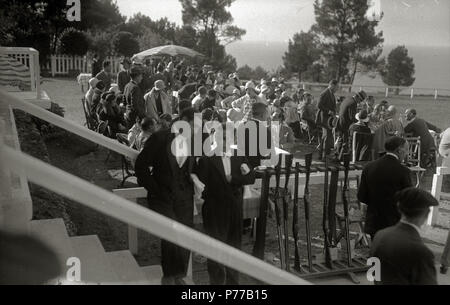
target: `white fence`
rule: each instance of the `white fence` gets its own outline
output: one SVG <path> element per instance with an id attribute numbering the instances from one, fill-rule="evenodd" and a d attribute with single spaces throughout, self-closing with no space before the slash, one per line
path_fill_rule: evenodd
<path id="1" fill-rule="evenodd" d="M 450 97 L 450 89 L 434 88 L 404 87 L 388 86 L 374 86 L 358 84 L 340 84 L 340 91 L 344 93 L 350 91 L 365 90 L 368 94 L 381 95 L 387 98 L 390 96 L 400 95 L 403 96 L 407 96 L 413 99 L 418 96 L 432 96 L 436 100 L 440 97 Z M 298 85 L 299 89 L 301 87 L 306 90 L 317 91 L 323 90 L 329 85 L 326 83 L 318 83 L 300 82 Z"/>
<path id="2" fill-rule="evenodd" d="M 52 77 L 59 76 L 65 76 L 70 75 L 72 71 L 76 74 L 83 73 L 91 73 L 92 65 L 93 60 L 86 57 L 75 56 L 59 55 L 51 55 L 50 60 L 45 64 L 41 66 L 42 70 L 50 71 Z M 121 57 L 111 57 L 111 56 L 104 59 L 111 62 L 112 73 L 117 74 L 121 69 L 120 65 Z"/>

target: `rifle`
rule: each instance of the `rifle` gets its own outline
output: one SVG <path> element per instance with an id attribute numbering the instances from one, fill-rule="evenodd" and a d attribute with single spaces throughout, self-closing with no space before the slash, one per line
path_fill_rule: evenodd
<path id="1" fill-rule="evenodd" d="M 342 199 L 344 212 L 345 222 L 345 233 L 347 256 L 347 262 L 349 267 L 353 266 L 352 265 L 351 244 L 350 245 L 349 213 L 349 206 L 347 197 L 348 187 L 349 166 L 350 164 L 350 154 L 345 154 L 344 157 L 344 168 L 345 166 L 344 175 L 344 182 L 342 192 Z"/>
<path id="2" fill-rule="evenodd" d="M 309 188 L 309 184 L 311 171 L 311 167 L 313 154 L 306 154 L 305 159 L 306 177 L 305 181 L 304 198 L 305 220 L 306 229 L 307 247 L 308 262 L 309 272 L 313 272 L 312 265 L 312 244 L 311 240 L 310 217 L 310 209 L 309 194 L 310 196 Z"/>
<path id="3" fill-rule="evenodd" d="M 282 228 L 280 211 L 278 206 L 279 196 L 280 177 L 281 175 L 281 162 L 282 158 L 280 156 L 278 164 L 275 168 L 276 188 L 274 197 L 274 204 L 276 219 L 277 228 L 278 242 L 280 253 L 280 260 L 281 268 L 285 270 L 285 258 L 283 240 L 283 235 Z"/>
<path id="4" fill-rule="evenodd" d="M 298 216 L 298 199 L 299 177 L 300 165 L 298 162 L 295 164 L 294 187 L 294 191 L 293 214 L 293 226 L 292 226 L 294 241 L 294 252 L 295 250 L 294 257 L 294 270 L 301 272 L 301 267 L 299 251 L 298 244 L 299 238 L 298 233 L 299 229 Z"/>
<path id="5" fill-rule="evenodd" d="M 329 176 L 328 172 L 329 168 L 329 161 L 327 155 L 325 158 L 325 162 L 324 185 L 324 192 L 323 215 L 323 221 L 324 241 L 325 263 L 328 268 L 332 269 L 332 261 L 330 251 L 329 229 L 328 214 L 328 198 Z"/>
<path id="6" fill-rule="evenodd" d="M 293 159 L 293 154 L 285 155 L 285 185 L 283 197 L 283 224 L 284 238 L 285 256 L 286 270 L 289 271 L 290 269 L 289 245 L 289 241 L 288 220 L 288 199 L 289 193 L 288 191 L 289 181 Z"/>

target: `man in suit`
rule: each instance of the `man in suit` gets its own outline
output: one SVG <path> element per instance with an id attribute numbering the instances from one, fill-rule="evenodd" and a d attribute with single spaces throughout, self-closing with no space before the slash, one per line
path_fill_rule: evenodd
<path id="1" fill-rule="evenodd" d="M 318 111 L 316 117 L 316 124 L 321 127 L 323 132 L 321 140 L 319 146 L 319 160 L 322 160 L 326 156 L 330 154 L 334 144 L 332 128 L 328 124 L 330 117 L 335 116 L 336 112 L 336 99 L 335 94 L 338 89 L 338 80 L 332 80 L 329 84 L 328 88 L 320 95 L 318 103 Z"/>
<path id="2" fill-rule="evenodd" d="M 142 70 L 138 67 L 133 67 L 130 72 L 131 81 L 125 86 L 124 92 L 124 96 L 126 104 L 126 111 L 125 115 L 128 127 L 131 128 L 135 123 L 137 119 L 142 120 L 145 116 L 144 97 L 139 85 L 143 78 Z"/>
<path id="3" fill-rule="evenodd" d="M 184 110 L 180 116 L 180 121 L 190 124 L 189 131 L 185 130 L 180 134 L 175 134 L 169 129 L 158 131 L 147 140 L 143 150 L 136 159 L 135 170 L 139 185 L 146 188 L 148 192 L 148 202 L 150 209 L 189 227 L 193 227 L 193 202 L 194 190 L 191 175 L 194 168 L 195 160 L 189 149 L 194 129 L 194 110 L 190 108 Z M 190 252 L 162 239 L 161 244 L 161 262 L 164 276 L 162 280 L 162 284 L 184 284 L 183 278 L 186 276 Z"/>
<path id="4" fill-rule="evenodd" d="M 109 90 L 111 87 L 111 81 L 112 77 L 111 72 L 111 62 L 106 60 L 103 63 L 103 68 L 95 77 L 99 80 L 103 81 L 104 85 L 105 83 L 106 90 Z"/>
<path id="5" fill-rule="evenodd" d="M 145 104 L 145 111 L 146 117 L 158 120 L 161 115 L 167 114 L 172 115 L 171 99 L 164 90 L 165 88 L 165 83 L 161 80 L 157 80 L 154 85 L 153 89 L 148 93 L 144 96 Z"/>
<path id="6" fill-rule="evenodd" d="M 240 250 L 243 227 L 243 186 L 254 184 L 255 180 L 255 174 L 245 157 L 237 156 L 236 152 L 232 151 L 231 147 L 226 141 L 234 138 L 234 124 L 230 123 L 222 125 L 222 132 L 216 130 L 215 137 L 214 157 L 201 157 L 196 171 L 200 180 L 206 186 L 203 193 L 204 203 L 202 210 L 203 221 L 205 230 L 208 235 Z M 221 265 L 211 260 L 208 260 L 208 270 L 211 285 L 239 285 L 239 276 L 238 272 L 232 269 Z"/>
<path id="7" fill-rule="evenodd" d="M 130 72 L 131 64 L 131 60 L 127 58 L 124 58 L 121 62 L 121 64 L 123 68 L 123 70 L 118 73 L 117 77 L 117 81 L 118 87 L 120 92 L 123 93 L 126 85 L 131 81 Z"/>
<path id="8" fill-rule="evenodd" d="M 427 160 L 432 154 L 433 158 L 437 149 L 433 138 L 429 130 L 435 131 L 437 133 L 441 132 L 437 127 L 429 123 L 422 119 L 417 117 L 417 111 L 414 109 L 407 109 L 405 113 L 407 121 L 404 129 L 406 134 L 410 134 L 414 137 L 420 137 L 421 145 L 421 162 L 423 166 L 428 164 Z"/>
<path id="9" fill-rule="evenodd" d="M 358 192 L 358 200 L 368 206 L 367 208 L 365 230 L 373 238 L 376 232 L 385 228 L 396 224 L 400 219 L 400 215 L 397 209 L 394 199 L 394 194 L 399 191 L 412 186 L 411 174 L 409 169 L 401 164 L 407 155 L 408 151 L 408 145 L 405 139 L 398 137 L 391 137 L 385 142 L 386 155 L 379 159 L 368 164 L 363 170 L 360 184 Z"/>
<path id="10" fill-rule="evenodd" d="M 375 284 L 388 285 L 437 285 L 437 280 L 433 254 L 425 245 L 420 235 L 420 228 L 427 220 L 431 206 L 437 206 L 439 202 L 430 194 L 420 189 L 411 187 L 403 190 L 397 193 L 395 198 L 398 203 L 398 208 L 401 214 L 401 219 L 399 223 L 394 226 L 379 231 L 376 235 L 371 248 L 371 256 L 379 259 L 381 264 L 380 277 L 381 275 L 381 281 Z"/>
<path id="11" fill-rule="evenodd" d="M 349 136 L 350 136 L 349 129 L 352 124 L 356 122 L 356 116 L 358 112 L 358 105 L 364 101 L 367 97 L 367 95 L 363 90 L 351 97 L 347 97 L 342 103 L 339 110 L 339 118 L 338 123 L 336 129 L 340 134 L 338 144 L 339 159 L 342 159 L 343 155 L 348 153 L 350 141 Z"/>

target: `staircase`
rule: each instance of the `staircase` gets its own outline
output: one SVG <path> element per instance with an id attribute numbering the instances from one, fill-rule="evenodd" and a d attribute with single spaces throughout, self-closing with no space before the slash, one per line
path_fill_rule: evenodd
<path id="1" fill-rule="evenodd" d="M 161 266 L 140 267 L 130 251 L 106 252 L 97 236 L 85 236 L 69 237 L 63 219 L 32 220 L 32 201 L 28 186 L 28 182 L 24 174 L 16 175 L 0 170 L 0 229 L 17 234 L 27 234 L 40 240 L 54 250 L 59 259 L 59 263 L 64 274 L 45 284 L 54 285 L 92 285 L 113 284 L 130 285 L 134 284 L 145 285 L 161 285 L 162 271 Z M 0 145 L 6 145 L 20 151 L 20 147 L 13 113 L 4 101 L 0 101 Z M 66 275 L 73 265 L 67 264 L 70 258 L 78 258 L 80 262 L 80 281 L 75 282 L 70 280 Z"/>

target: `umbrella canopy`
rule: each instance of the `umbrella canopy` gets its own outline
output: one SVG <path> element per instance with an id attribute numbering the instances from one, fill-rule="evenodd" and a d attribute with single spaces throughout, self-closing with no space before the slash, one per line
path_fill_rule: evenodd
<path id="1" fill-rule="evenodd" d="M 162 46 L 150 49 L 137 54 L 132 57 L 133 62 L 135 60 L 143 61 L 147 58 L 153 56 L 157 56 L 166 55 L 174 57 L 177 56 L 200 57 L 204 57 L 204 55 L 191 49 L 185 47 L 174 45 L 165 45 L 167 46 Z"/>

